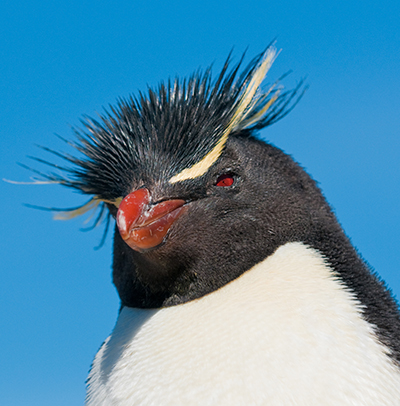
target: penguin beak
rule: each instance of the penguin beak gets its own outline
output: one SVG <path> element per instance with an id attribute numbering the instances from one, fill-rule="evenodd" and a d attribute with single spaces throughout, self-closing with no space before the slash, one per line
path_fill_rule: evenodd
<path id="1" fill-rule="evenodd" d="M 150 204 L 151 197 L 149 190 L 145 188 L 141 188 L 131 193 L 124 198 L 120 204 L 117 215 L 117 226 L 122 238 L 130 248 L 139 252 L 154 248 L 161 244 L 165 239 L 167 232 L 178 217 L 183 213 L 185 201 L 179 199 L 163 201 L 155 205 Z"/>

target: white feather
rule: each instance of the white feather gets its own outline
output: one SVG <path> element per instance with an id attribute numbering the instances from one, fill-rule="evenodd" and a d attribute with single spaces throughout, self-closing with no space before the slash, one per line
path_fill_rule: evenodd
<path id="1" fill-rule="evenodd" d="M 167 308 L 149 310 L 126 308 L 122 310 L 114 330 L 96 356 L 89 379 L 87 404 L 91 406 L 178 405 L 257 405 L 282 406 L 400 406 L 400 372 L 387 355 L 388 349 L 378 342 L 371 325 L 363 319 L 360 305 L 335 277 L 332 271 L 318 252 L 299 243 L 290 243 L 281 247 L 271 256 L 226 286 L 202 298 L 185 304 Z"/>

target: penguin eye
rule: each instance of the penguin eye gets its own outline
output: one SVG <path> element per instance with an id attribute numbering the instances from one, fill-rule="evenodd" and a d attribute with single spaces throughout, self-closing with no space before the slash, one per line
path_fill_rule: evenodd
<path id="1" fill-rule="evenodd" d="M 231 174 L 223 174 L 218 177 L 215 185 L 219 187 L 227 187 L 232 186 L 235 180 L 233 175 Z"/>

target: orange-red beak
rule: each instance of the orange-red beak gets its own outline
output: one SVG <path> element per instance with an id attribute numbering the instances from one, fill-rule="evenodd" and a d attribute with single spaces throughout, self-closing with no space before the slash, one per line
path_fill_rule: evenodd
<path id="1" fill-rule="evenodd" d="M 118 228 L 121 236 L 126 243 L 133 249 L 139 251 L 145 250 L 156 247 L 162 243 L 168 231 L 174 222 L 184 210 L 185 201 L 180 199 L 164 201 L 153 206 L 150 205 L 150 194 L 147 188 L 141 188 L 131 193 L 122 200 L 119 207 L 116 219 Z"/>

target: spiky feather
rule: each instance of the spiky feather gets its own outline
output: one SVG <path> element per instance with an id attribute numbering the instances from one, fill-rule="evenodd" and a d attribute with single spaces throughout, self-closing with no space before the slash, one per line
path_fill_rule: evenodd
<path id="1" fill-rule="evenodd" d="M 39 159 L 38 161 L 60 169 L 60 173 L 40 174 L 45 179 L 38 182 L 58 183 L 92 196 L 91 200 L 78 208 L 59 213 L 56 218 L 69 219 L 98 208 L 101 202 L 118 206 L 119 201 L 134 188 L 149 179 L 174 182 L 184 180 L 185 176 L 178 176 L 203 160 L 214 150 L 216 155 L 204 167 L 209 167 L 221 153 L 230 134 L 244 130 L 248 133 L 269 126 L 283 117 L 293 108 L 304 92 L 302 81 L 294 90 L 284 92 L 276 83 L 265 92 L 261 91 L 261 85 L 276 56 L 275 47 L 269 46 L 266 51 L 254 58 L 239 75 L 244 57 L 230 70 L 231 56 L 230 54 L 216 80 L 212 82 L 211 67 L 203 73 L 197 72 L 188 79 L 169 80 L 166 84 L 162 82 L 156 90 L 149 88 L 147 94 L 139 93 L 139 97 L 119 100 L 116 107 L 112 107 L 97 120 L 86 116 L 82 121 L 83 129 L 75 131 L 77 141 L 65 141 L 80 153 L 80 158 L 41 147 L 69 162 L 73 167 L 64 168 Z"/>

